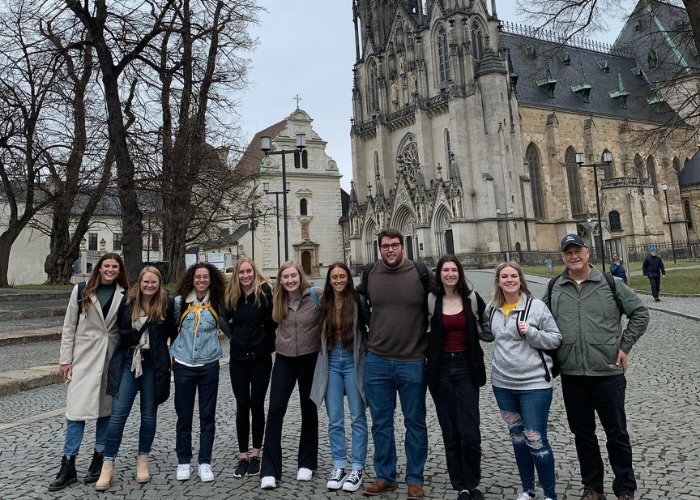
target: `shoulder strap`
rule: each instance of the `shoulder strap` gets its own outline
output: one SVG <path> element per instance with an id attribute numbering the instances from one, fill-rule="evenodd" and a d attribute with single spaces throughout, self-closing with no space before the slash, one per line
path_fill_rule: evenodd
<path id="1" fill-rule="evenodd" d="M 309 289 L 317 310 L 320 309 L 320 301 L 317 293 L 314 287 L 312 285 Z"/>
<path id="2" fill-rule="evenodd" d="M 547 302 L 549 305 L 550 310 L 551 308 L 551 297 L 553 288 L 557 280 L 561 275 L 559 275 L 552 278 L 551 278 L 548 284 L 547 298 Z"/>
<path id="3" fill-rule="evenodd" d="M 468 297 L 470 301 L 471 311 L 472 309 L 473 314 L 476 319 L 478 324 L 479 320 L 477 299 L 476 298 L 476 294 L 474 290 L 472 290 Z"/>
<path id="4" fill-rule="evenodd" d="M 495 308 L 492 303 L 490 306 L 489 315 L 489 325 L 493 324 L 492 323 L 492 320 L 496 312 L 496 308 Z"/>
<path id="5" fill-rule="evenodd" d="M 370 263 L 363 266 L 362 277 L 362 281 L 365 285 L 365 299 L 368 304 L 371 304 L 370 299 L 368 281 L 369 275 L 371 271 L 376 263 Z"/>
<path id="6" fill-rule="evenodd" d="M 418 274 L 426 294 L 429 292 L 430 282 L 427 266 L 424 262 L 414 261 L 414 265 Z"/>
<path id="7" fill-rule="evenodd" d="M 80 315 L 81 317 L 83 307 L 82 306 L 83 295 L 86 285 L 86 281 L 82 281 L 77 284 L 77 297 L 76 297 L 78 305 L 78 316 L 76 320 L 76 328 L 79 321 Z"/>
<path id="8" fill-rule="evenodd" d="M 607 282 L 612 294 L 619 312 L 621 317 L 624 311 L 620 300 L 617 293 L 616 286 L 614 278 L 610 272 L 604 272 L 603 274 Z"/>

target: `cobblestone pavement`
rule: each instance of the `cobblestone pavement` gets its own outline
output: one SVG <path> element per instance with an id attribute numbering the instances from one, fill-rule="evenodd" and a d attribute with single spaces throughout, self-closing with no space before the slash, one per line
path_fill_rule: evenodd
<path id="1" fill-rule="evenodd" d="M 639 486 L 637 498 L 649 499 L 672 498 L 688 500 L 700 499 L 700 454 L 696 429 L 697 416 L 700 412 L 700 324 L 677 314 L 664 314 L 652 313 L 650 328 L 632 351 L 628 373 L 627 412 Z M 258 478 L 235 479 L 232 472 L 237 462 L 235 430 L 235 403 L 232 395 L 227 367 L 222 365 L 213 466 L 216 476 L 215 483 L 203 484 L 195 478 L 183 483 L 175 481 L 175 415 L 172 398 L 160 407 L 158 429 L 150 464 L 153 480 L 147 485 L 138 485 L 133 479 L 138 428 L 138 410 L 134 409 L 127 426 L 113 486 L 103 497 L 113 499 L 206 498 L 210 499 L 247 498 L 320 498 L 353 495 L 348 493 L 327 492 L 325 485 L 331 463 L 326 431 L 327 421 L 325 409 L 320 410 L 320 441 L 319 472 L 310 483 L 299 483 L 295 480 L 299 417 L 298 400 L 293 396 L 287 415 L 283 446 L 285 462 L 283 481 L 275 491 L 260 490 Z M 57 471 L 65 428 L 64 416 L 65 386 L 58 384 L 0 398 L 0 499 L 99 498 L 93 487 L 79 483 L 57 493 L 49 493 L 46 487 Z M 501 421 L 488 384 L 481 392 L 482 438 L 483 453 L 482 489 L 489 500 L 515 499 L 519 491 L 519 481 L 505 425 Z M 560 386 L 557 380 L 549 427 L 549 437 L 554 449 L 560 499 L 579 499 L 581 492 L 573 439 L 567 427 Z M 425 468 L 427 498 L 455 498 L 446 471 L 443 445 L 432 401 L 428 396 L 429 451 Z M 485 299 L 490 296 L 493 273 L 469 272 L 468 276 Z M 79 474 L 83 475 L 89 463 L 94 426 L 88 423 L 83 450 L 78 459 Z M 696 316 L 697 301 L 662 297 L 664 308 L 687 308 L 683 312 Z M 540 297 L 544 291 L 545 278 L 529 281 L 534 293 Z M 366 482 L 373 479 L 372 461 L 373 446 L 370 438 Z M 388 499 L 406 498 L 406 486 L 401 484 L 397 491 L 383 496 Z M 398 444 L 403 442 L 403 429 L 398 411 L 396 430 Z M 610 466 L 606 470 L 606 494 L 612 499 Z M 404 474 L 405 457 L 399 445 L 399 476 Z M 491 346 L 485 345 L 485 351 L 490 359 Z M 599 432 L 601 444 L 606 438 Z M 198 444 L 195 431 L 195 451 Z"/>

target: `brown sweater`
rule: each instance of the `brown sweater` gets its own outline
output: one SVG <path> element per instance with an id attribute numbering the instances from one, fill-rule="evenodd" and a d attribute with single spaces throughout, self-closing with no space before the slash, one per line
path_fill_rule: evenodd
<path id="1" fill-rule="evenodd" d="M 428 337 L 425 330 L 424 289 L 413 262 L 405 260 L 399 268 L 389 270 L 380 259 L 369 273 L 368 282 L 372 310 L 368 340 L 368 350 L 385 358 L 398 361 L 412 361 L 424 359 L 428 345 Z"/>
<path id="2" fill-rule="evenodd" d="M 288 307 L 287 316 L 277 327 L 275 347 L 277 353 L 290 357 L 295 357 L 318 352 L 320 348 L 319 321 L 319 309 L 316 305 L 310 292 L 307 288 L 302 294 L 300 302 L 296 312 L 292 307 Z M 323 290 L 319 288 L 315 288 L 320 301 Z"/>

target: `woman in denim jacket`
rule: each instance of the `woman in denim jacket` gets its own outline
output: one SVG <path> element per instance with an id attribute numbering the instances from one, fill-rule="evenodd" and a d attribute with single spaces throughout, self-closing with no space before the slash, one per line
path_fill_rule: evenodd
<path id="1" fill-rule="evenodd" d="M 215 418 L 219 380 L 219 359 L 223 356 L 218 334 L 220 328 L 226 327 L 226 321 L 220 321 L 220 306 L 224 298 L 224 277 L 218 268 L 208 263 L 197 263 L 190 267 L 181 278 L 175 300 L 176 319 L 179 323 L 179 333 L 170 349 L 174 362 L 173 368 L 175 387 L 175 407 L 177 415 L 176 434 L 176 450 L 178 461 L 176 478 L 181 481 L 188 480 L 191 474 L 192 442 L 192 425 L 195 396 L 199 392 L 200 444 L 198 459 L 200 481 L 205 482 L 213 481 L 215 477 L 210 466 L 215 432 Z"/>

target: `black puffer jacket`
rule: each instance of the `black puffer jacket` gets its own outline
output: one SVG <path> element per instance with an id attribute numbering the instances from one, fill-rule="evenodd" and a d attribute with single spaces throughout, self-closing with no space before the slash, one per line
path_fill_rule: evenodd
<path id="1" fill-rule="evenodd" d="M 174 304 L 173 299 L 169 297 L 166 308 L 166 315 L 164 320 L 152 324 L 148 326 L 150 349 L 141 351 L 144 357 L 151 357 L 155 371 L 155 390 L 156 404 L 160 405 L 170 397 L 171 361 L 168 345 L 168 339 L 172 342 L 177 335 L 176 323 L 174 319 Z M 117 396 L 121 380 L 125 359 L 131 347 L 119 345 L 115 351 L 110 361 L 108 374 L 107 395 Z M 119 329 L 131 328 L 132 324 L 131 316 L 134 303 L 127 303 L 127 297 L 125 296 L 119 309 L 118 318 Z"/>
<path id="2" fill-rule="evenodd" d="M 463 296 L 463 312 L 466 318 L 467 328 L 466 349 L 463 354 L 467 360 L 470 370 L 470 377 L 475 387 L 480 387 L 486 384 L 486 375 L 484 361 L 484 354 L 480 344 L 476 318 L 473 313 L 469 296 Z M 440 375 L 440 366 L 443 338 L 442 311 L 442 295 L 436 297 L 435 308 L 431 321 L 431 331 L 429 339 L 429 345 L 427 353 L 426 382 L 432 393 L 437 389 Z M 479 294 L 475 294 L 477 298 L 477 312 L 482 318 L 486 306 Z"/>
<path id="3" fill-rule="evenodd" d="M 254 359 L 275 352 L 275 332 L 277 325 L 272 319 L 272 290 L 268 284 L 264 283 L 261 288 L 263 292 L 259 304 L 255 304 L 254 296 L 245 297 L 242 293 L 235 309 L 224 311 L 224 317 L 230 328 L 230 357 L 237 360 Z"/>

